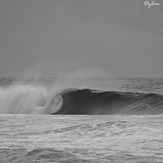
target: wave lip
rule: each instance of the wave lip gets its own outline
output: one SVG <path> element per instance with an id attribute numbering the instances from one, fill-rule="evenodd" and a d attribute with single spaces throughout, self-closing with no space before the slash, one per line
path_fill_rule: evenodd
<path id="1" fill-rule="evenodd" d="M 63 99 L 63 105 L 61 109 L 57 112 L 52 114 L 71 114 L 88 115 L 95 114 L 100 115 L 115 114 L 151 114 L 149 115 L 158 114 L 162 114 L 163 112 L 163 95 L 151 93 L 152 94 L 140 93 L 127 92 L 109 91 L 94 90 L 88 89 L 67 89 L 65 90 L 60 92 L 59 95 L 61 95 Z"/>

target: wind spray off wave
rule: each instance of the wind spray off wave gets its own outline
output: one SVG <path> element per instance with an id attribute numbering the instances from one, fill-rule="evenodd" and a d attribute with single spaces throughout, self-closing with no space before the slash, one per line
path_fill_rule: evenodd
<path id="1" fill-rule="evenodd" d="M 94 68 L 87 68 L 83 69 L 83 68 L 78 69 L 78 71 L 71 71 L 67 74 L 67 69 L 72 69 L 72 68 L 69 63 L 69 62 L 58 61 L 57 65 L 56 62 L 51 65 L 55 65 L 55 70 L 59 71 L 55 74 L 61 76 L 61 78 L 57 78 L 58 80 L 49 88 L 48 86 L 40 84 L 37 80 L 37 78 L 32 81 L 31 81 L 26 84 L 24 84 L 23 79 L 7 87 L 0 87 L 0 113 L 3 114 L 51 114 L 57 112 L 61 107 L 63 102 L 61 96 L 56 96 L 57 92 L 61 92 L 65 89 L 67 89 L 75 86 L 77 88 L 91 88 L 91 86 L 87 84 L 83 83 L 82 84 L 76 83 L 75 82 L 74 78 L 79 78 L 77 77 L 83 78 L 92 77 L 92 75 L 95 77 L 99 76 L 99 74 L 104 74 L 100 69 Z M 59 62 L 59 66 L 63 64 L 63 68 L 59 70 L 57 68 Z M 62 80 L 63 78 L 67 80 Z M 52 69 L 49 70 L 52 71 Z"/>
<path id="2" fill-rule="evenodd" d="M 31 85 L 24 85 L 18 84 L 20 85 L 13 85 L 6 88 L 0 88 L 0 113 L 13 114 L 30 114 L 34 112 L 37 107 L 41 107 L 46 105 L 47 98 L 48 96 L 48 91 L 45 87 L 41 86 Z"/>
<path id="3" fill-rule="evenodd" d="M 136 84 L 133 83 L 133 79 L 129 80 L 131 84 L 129 86 L 126 80 L 124 84 L 120 82 L 121 88 L 127 87 L 127 89 L 122 91 L 113 87 L 108 85 L 109 80 L 102 80 L 108 78 L 108 76 L 105 72 L 100 69 L 94 68 L 86 68 L 82 69 L 78 69 L 78 71 L 72 71 L 68 74 L 60 72 L 58 73 L 63 75 L 57 78 L 50 87 L 45 84 L 41 84 L 39 80 L 31 81 L 25 84 L 21 80 L 7 87 L 0 87 L 0 113 L 3 114 L 163 114 L 163 95 L 155 93 L 151 94 L 153 88 L 161 89 L 163 85 L 162 79 L 159 83 L 151 79 L 152 83 L 148 81 L 147 84 L 144 84 L 145 80 L 141 78 L 136 79 Z M 144 90 L 151 87 L 151 90 L 147 92 L 139 93 L 138 88 L 144 88 Z M 127 91 L 128 88 L 132 88 L 135 87 L 135 91 Z M 116 78 L 113 83 L 115 84 Z M 106 84 L 105 88 L 103 86 Z M 47 77 L 47 81 L 49 80 Z"/>

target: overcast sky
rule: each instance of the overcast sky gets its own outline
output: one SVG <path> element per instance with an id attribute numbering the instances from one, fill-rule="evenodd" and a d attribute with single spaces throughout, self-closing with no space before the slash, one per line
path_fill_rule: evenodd
<path id="1" fill-rule="evenodd" d="M 112 76 L 125 76 L 129 77 L 133 76 L 150 77 L 163 77 L 163 5 L 157 6 L 153 6 L 148 9 L 143 0 L 0 0 L 0 76 L 17 76 L 24 75 L 29 72 L 34 75 L 40 71 L 42 76 L 51 76 L 56 75 L 56 72 L 69 67 L 75 70 L 78 67 L 99 67 L 104 69 Z M 157 2 L 162 3 L 162 1 L 155 1 Z"/>

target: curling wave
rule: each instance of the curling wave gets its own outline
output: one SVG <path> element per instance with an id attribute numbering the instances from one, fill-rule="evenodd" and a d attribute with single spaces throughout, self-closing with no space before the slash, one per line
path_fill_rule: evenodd
<path id="1" fill-rule="evenodd" d="M 87 115 L 91 115 L 98 114 L 96 115 L 119 114 L 151 114 L 149 115 L 158 114 L 163 114 L 163 95 L 151 93 L 152 94 L 142 93 L 125 92 L 113 91 L 106 91 L 84 88 L 62 89 L 64 88 L 49 91 L 46 87 L 41 86 L 23 85 L 17 85 L 19 86 L 14 86 L 4 89 L 0 89 L 0 113 L 3 114 L 48 114 L 52 115 L 57 114 L 70 114 Z"/>
<path id="2" fill-rule="evenodd" d="M 86 89 L 67 89 L 57 94 L 62 97 L 63 101 L 62 107 L 56 112 L 52 114 L 77 114 L 86 115 L 97 114 L 101 115 L 114 114 L 161 114 L 163 113 L 163 95 L 151 93 L 151 94 L 142 93 L 124 92 L 109 91 L 105 91 Z"/>

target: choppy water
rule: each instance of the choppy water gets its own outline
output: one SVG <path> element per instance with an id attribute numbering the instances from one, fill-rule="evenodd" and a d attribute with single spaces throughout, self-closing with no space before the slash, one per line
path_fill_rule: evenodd
<path id="1" fill-rule="evenodd" d="M 133 162 L 137 163 L 148 162 L 163 162 L 163 115 L 120 115 L 37 115 L 0 114 L 0 161 L 6 163 L 11 162 L 94 162 Z M 102 79 L 104 78 L 93 79 L 65 80 L 66 79 L 59 80 L 52 78 L 42 78 L 38 80 L 28 79 L 19 79 L 9 80 L 5 83 L 6 79 L 1 82 L 0 100 L 1 104 L 0 109 L 4 111 L 6 108 L 10 111 L 19 104 L 19 107 L 24 109 L 24 111 L 35 106 L 44 106 L 50 94 L 51 94 L 55 91 L 73 87 L 82 89 L 85 88 L 96 89 L 108 91 L 117 91 L 130 92 L 134 93 L 138 92 L 147 94 L 152 92 L 163 96 L 163 79 L 127 78 Z"/>
<path id="2" fill-rule="evenodd" d="M 0 132 L 0 158 L 1 162 L 14 162 L 18 163 L 25 162 L 94 162 L 115 162 L 119 163 L 124 162 L 159 162 L 163 162 L 163 115 L 151 116 L 117 116 L 103 115 L 99 116 L 95 115 L 77 116 L 65 115 L 51 116 L 35 115 L 28 116 L 22 115 L 16 116 L 6 115 L 0 115 L 0 121 L 1 125 Z"/>

